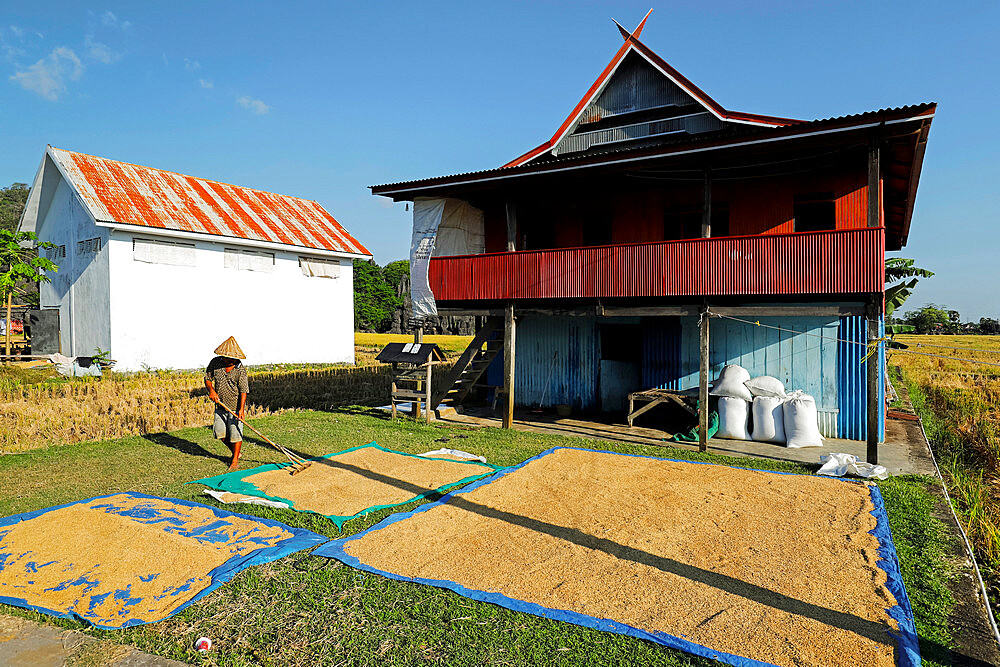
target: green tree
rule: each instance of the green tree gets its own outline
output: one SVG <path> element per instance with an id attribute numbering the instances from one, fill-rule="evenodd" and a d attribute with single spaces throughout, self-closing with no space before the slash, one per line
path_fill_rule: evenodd
<path id="1" fill-rule="evenodd" d="M 10 187 L 0 188 L 0 230 L 14 231 L 16 229 L 28 197 L 29 189 L 25 183 L 13 183 Z"/>
<path id="2" fill-rule="evenodd" d="M 979 331 L 981 334 L 994 335 L 1000 334 L 1000 320 L 984 317 L 979 320 Z"/>
<path id="3" fill-rule="evenodd" d="M 391 289 L 395 292 L 397 288 L 404 276 L 409 276 L 410 268 L 408 260 L 398 260 L 388 263 L 382 270 L 382 274 L 384 279 Z"/>
<path id="4" fill-rule="evenodd" d="M 39 255 L 37 250 L 55 247 L 52 243 L 38 242 L 37 237 L 33 232 L 18 232 L 0 228 L 0 303 L 6 304 L 8 296 L 12 295 L 17 298 L 32 294 L 37 295 L 35 288 L 40 282 L 47 282 L 51 279 L 43 272 L 50 271 L 57 271 L 58 266 L 45 257 Z"/>
<path id="5" fill-rule="evenodd" d="M 355 329 L 370 329 L 380 332 L 387 330 L 391 324 L 393 311 L 402 302 L 386 281 L 382 271 L 376 263 L 356 259 L 353 264 L 354 268 L 354 289 Z"/>
<path id="6" fill-rule="evenodd" d="M 951 318 L 948 310 L 935 304 L 926 304 L 917 311 L 908 311 L 905 315 L 905 323 L 911 327 L 918 334 L 950 332 Z"/>

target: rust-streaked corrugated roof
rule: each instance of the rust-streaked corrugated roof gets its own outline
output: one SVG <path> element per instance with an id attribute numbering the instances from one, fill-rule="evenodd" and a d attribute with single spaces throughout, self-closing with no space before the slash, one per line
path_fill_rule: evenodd
<path id="1" fill-rule="evenodd" d="M 49 147 L 49 154 L 79 193 L 84 203 L 97 221 L 212 235 L 369 256 L 370 252 L 320 205 L 314 201 L 252 189 L 70 151 Z"/>

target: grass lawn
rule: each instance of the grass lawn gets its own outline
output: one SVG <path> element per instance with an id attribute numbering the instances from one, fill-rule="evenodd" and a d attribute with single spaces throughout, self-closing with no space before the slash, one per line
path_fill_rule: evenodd
<path id="1" fill-rule="evenodd" d="M 544 619 L 472 600 L 436 588 L 393 581 L 300 553 L 270 564 L 250 568 L 195 605 L 164 622 L 118 631 L 103 631 L 2 605 L 0 611 L 84 631 L 102 639 L 134 645 L 145 651 L 204 665 L 344 665 L 440 663 L 450 665 L 514 664 L 593 665 L 621 664 L 704 665 L 717 664 L 636 639 Z M 0 457 L 0 515 L 8 515 L 118 491 L 133 491 L 212 503 L 199 485 L 184 485 L 188 481 L 223 472 L 226 448 L 212 439 L 207 428 L 191 428 L 167 433 L 61 446 Z M 276 441 L 302 454 L 321 454 L 376 440 L 383 446 L 413 453 L 448 446 L 485 455 L 492 464 L 516 464 L 552 446 L 566 445 L 747 466 L 747 461 L 668 448 L 617 444 L 497 429 L 443 428 L 408 421 L 390 422 L 378 413 L 361 408 L 330 412 L 299 411 L 261 418 L 254 424 Z M 881 483 L 903 572 L 924 647 L 925 664 L 948 664 L 945 648 L 951 645 L 946 619 L 954 603 L 945 585 L 952 574 L 945 562 L 942 526 L 932 515 L 936 500 L 929 490 L 931 478 L 897 477 Z M 241 504 L 230 509 L 278 520 L 333 537 L 338 535 L 333 522 L 316 515 Z M 243 468 L 282 460 L 276 452 L 249 444 L 244 447 Z M 361 531 L 390 513 L 386 510 L 346 523 L 343 534 Z M 809 473 L 804 465 L 760 460 L 753 467 Z M 213 638 L 214 651 L 202 657 L 190 649 L 193 640 L 204 635 Z"/>

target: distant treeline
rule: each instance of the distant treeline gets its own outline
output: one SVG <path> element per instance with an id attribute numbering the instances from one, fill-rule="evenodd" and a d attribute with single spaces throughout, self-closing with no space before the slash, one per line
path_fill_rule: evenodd
<path id="1" fill-rule="evenodd" d="M 373 261 L 355 260 L 353 264 L 354 268 L 354 292 L 355 330 L 362 331 L 387 332 L 393 326 L 393 314 L 404 306 L 404 298 L 399 285 L 409 277 L 409 263 L 406 259 L 391 262 L 381 268 Z"/>
<path id="2" fill-rule="evenodd" d="M 907 311 L 902 318 L 889 318 L 888 324 L 900 324 L 912 326 L 916 334 L 980 334 L 995 335 L 1000 334 L 1000 320 L 984 317 L 977 322 L 963 322 L 958 310 L 949 309 L 945 306 L 929 303 L 917 310 Z"/>

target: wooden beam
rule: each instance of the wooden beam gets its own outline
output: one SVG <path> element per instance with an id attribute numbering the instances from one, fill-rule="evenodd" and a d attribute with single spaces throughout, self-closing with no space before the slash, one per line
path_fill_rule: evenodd
<path id="1" fill-rule="evenodd" d="M 698 306 L 664 306 L 662 307 L 604 307 L 602 314 L 606 316 L 648 316 L 652 317 L 661 316 L 695 316 L 699 314 L 700 310 Z"/>
<path id="2" fill-rule="evenodd" d="M 868 198 L 867 221 L 868 227 L 878 227 L 880 223 L 881 197 L 880 177 L 881 173 L 880 162 L 880 142 L 878 136 L 874 136 L 869 147 L 868 156 Z"/>
<path id="3" fill-rule="evenodd" d="M 879 403 L 879 366 L 881 343 L 879 343 L 875 351 L 867 362 L 867 462 L 874 464 L 878 464 L 878 451 L 880 442 L 879 421 L 880 408 Z M 869 308 L 867 332 L 869 341 L 879 339 L 879 327 L 878 316 L 881 308 L 873 301 Z"/>
<path id="4" fill-rule="evenodd" d="M 709 402 L 708 394 L 709 372 L 709 320 L 707 304 L 703 309 L 701 316 L 700 329 L 700 355 L 699 378 L 699 451 L 707 451 Z"/>
<path id="5" fill-rule="evenodd" d="M 504 378 L 503 382 L 504 396 L 502 423 L 503 428 L 512 428 L 513 424 L 514 402 L 515 362 L 515 337 L 516 321 L 514 317 L 514 307 L 511 303 L 506 306 L 504 336 Z"/>
<path id="6" fill-rule="evenodd" d="M 423 332 L 422 323 L 418 323 L 414 331 L 414 343 L 420 344 L 423 340 Z M 421 415 L 420 401 L 419 399 L 412 404 L 411 416 L 415 419 L 419 419 Z M 417 384 L 417 391 L 421 389 L 419 381 Z"/>
<path id="7" fill-rule="evenodd" d="M 853 315 L 863 315 L 867 313 L 865 303 L 845 304 L 813 306 L 807 305 L 793 305 L 783 306 L 779 305 L 759 306 L 712 306 L 710 310 L 713 314 L 737 317 L 795 316 L 810 317 L 839 317 Z"/>
<path id="8" fill-rule="evenodd" d="M 711 176 L 710 171 L 707 167 L 704 171 L 703 192 L 704 201 L 703 202 L 702 229 L 701 237 L 706 238 L 711 237 L 711 217 L 712 213 L 711 206 L 712 199 L 711 186 Z"/>
<path id="9" fill-rule="evenodd" d="M 12 324 L 11 320 L 12 300 L 12 291 L 8 293 L 6 304 L 5 336 L 5 357 L 9 358 L 11 353 L 11 344 Z"/>
<path id="10" fill-rule="evenodd" d="M 506 249 L 509 252 L 516 251 L 516 238 L 517 228 L 516 205 L 512 199 L 508 199 L 506 203 L 506 234 L 507 238 Z"/>

